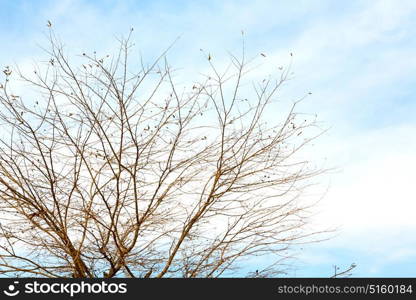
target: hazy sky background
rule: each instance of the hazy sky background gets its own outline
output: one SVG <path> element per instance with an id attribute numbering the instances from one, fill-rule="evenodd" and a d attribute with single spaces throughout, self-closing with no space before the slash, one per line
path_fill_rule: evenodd
<path id="1" fill-rule="evenodd" d="M 116 47 L 115 37 L 128 33 L 129 27 L 134 27 L 134 38 L 142 54 L 150 59 L 167 47 L 176 37 L 181 36 L 170 56 L 171 64 L 186 71 L 206 67 L 199 48 L 212 52 L 214 58 L 226 58 L 226 51 L 237 52 L 241 50 L 241 29 L 245 32 L 247 51 L 253 55 L 262 52 L 267 54 L 267 62 L 276 65 L 287 64 L 290 51 L 294 53 L 293 64 L 294 77 L 283 94 L 295 98 L 309 91 L 314 92 L 301 106 L 304 111 L 317 113 L 324 125 L 331 128 L 327 134 L 318 140 L 311 155 L 318 161 L 326 160 L 326 166 L 338 167 L 338 171 L 323 177 L 323 185 L 330 187 L 320 205 L 316 223 L 339 227 L 336 237 L 323 243 L 307 246 L 301 251 L 289 276 L 331 276 L 334 263 L 344 268 L 353 263 L 358 264 L 353 276 L 370 277 L 416 276 L 416 194 L 415 190 L 416 150 L 416 55 L 416 1 L 212 1 L 88 1 L 74 0 L 52 1 L 12 1 L 0 0 L 0 66 L 16 64 L 24 68 L 42 54 L 39 45 L 45 42 L 46 20 L 51 20 L 56 32 L 74 54 L 87 50 L 106 50 Z"/>

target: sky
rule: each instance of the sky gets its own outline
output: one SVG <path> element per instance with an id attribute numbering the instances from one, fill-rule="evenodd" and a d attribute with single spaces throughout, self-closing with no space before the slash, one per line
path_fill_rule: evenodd
<path id="1" fill-rule="evenodd" d="M 72 52 L 80 53 L 85 49 L 104 51 L 115 47 L 117 36 L 128 34 L 129 28 L 134 27 L 134 39 L 142 55 L 151 59 L 180 37 L 169 57 L 176 67 L 192 71 L 205 68 L 200 49 L 208 50 L 216 58 L 226 57 L 227 51 L 236 52 L 241 51 L 241 33 L 243 29 L 247 51 L 252 54 L 265 53 L 267 62 L 273 65 L 288 64 L 289 53 L 293 53 L 292 64 L 293 78 L 283 92 L 287 98 L 296 98 L 310 91 L 312 95 L 302 102 L 300 109 L 310 113 L 317 113 L 324 127 L 330 128 L 318 141 L 310 152 L 311 158 L 337 169 L 322 177 L 323 190 L 327 190 L 312 222 L 338 228 L 332 238 L 320 243 L 303 246 L 287 275 L 294 277 L 327 277 L 333 275 L 333 264 L 345 269 L 352 263 L 357 264 L 352 276 L 361 277 L 416 277 L 416 196 L 414 174 L 416 167 L 416 98 L 416 1 L 324 1 L 228 1 L 114 1 L 110 0 L 98 1 L 67 0 L 57 1 L 14 1 L 0 0 L 0 66 L 12 65 L 27 66 L 43 54 L 40 47 L 46 40 L 46 21 L 51 20 L 56 32 Z"/>

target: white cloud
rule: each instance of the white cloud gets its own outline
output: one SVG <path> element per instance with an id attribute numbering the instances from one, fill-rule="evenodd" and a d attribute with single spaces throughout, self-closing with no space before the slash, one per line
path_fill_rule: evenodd
<path id="1" fill-rule="evenodd" d="M 330 152 L 329 159 L 331 163 L 340 167 L 341 171 L 332 175 L 332 185 L 322 204 L 324 213 L 321 217 L 335 223 L 341 223 L 345 228 L 360 230 L 367 228 L 386 226 L 412 225 L 416 227 L 416 220 L 413 215 L 416 210 L 416 191 L 413 185 L 413 175 L 416 168 L 416 141 L 409 139 L 416 130 L 416 126 L 400 126 L 371 131 L 348 137 L 348 139 L 336 138 L 327 144 L 320 145 L 320 149 L 326 148 Z"/>

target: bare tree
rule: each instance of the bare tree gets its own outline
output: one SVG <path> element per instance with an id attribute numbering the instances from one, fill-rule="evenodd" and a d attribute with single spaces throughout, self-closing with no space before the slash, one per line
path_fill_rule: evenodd
<path id="1" fill-rule="evenodd" d="M 350 277 L 352 274 L 352 270 L 353 270 L 358 266 L 354 263 L 351 264 L 351 265 L 343 270 L 341 270 L 339 269 L 341 268 L 336 265 L 332 266 L 334 267 L 334 275 L 330 277 L 332 278 L 343 278 Z"/>
<path id="2" fill-rule="evenodd" d="M 305 230 L 310 205 L 301 201 L 300 195 L 314 177 L 322 172 L 297 156 L 298 151 L 322 132 L 307 135 L 308 130 L 317 127 L 315 117 L 294 112 L 297 100 L 284 116 L 270 110 L 279 88 L 289 77 L 289 67 L 276 72 L 277 78 L 271 76 L 258 82 L 247 78 L 253 62 L 245 57 L 244 51 L 240 58 L 230 55 L 230 64 L 222 72 L 214 65 L 210 53 L 206 56 L 210 71 L 188 87 L 176 82 L 176 73 L 168 63 L 165 52 L 150 65 L 129 61 L 132 45 L 130 37 L 121 40 L 121 47 L 115 55 L 82 54 L 73 63 L 51 29 L 47 62 L 37 64 L 32 74 L 6 67 L 1 88 L 0 206 L 1 210 L 0 239 L 0 274 L 11 276 L 70 277 L 216 277 L 240 274 L 243 263 L 254 257 L 266 257 L 271 265 L 255 272 L 257 276 L 279 274 L 279 263 L 293 244 L 306 242 L 315 233 Z M 20 94 L 13 92 L 14 76 L 25 85 Z"/>

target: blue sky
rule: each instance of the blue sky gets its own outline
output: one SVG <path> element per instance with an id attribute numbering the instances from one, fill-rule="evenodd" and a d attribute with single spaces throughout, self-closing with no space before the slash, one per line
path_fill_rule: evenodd
<path id="1" fill-rule="evenodd" d="M 135 40 L 144 56 L 151 57 L 159 53 L 180 35 L 181 37 L 169 57 L 176 67 L 198 70 L 205 62 L 201 59 L 200 48 L 207 49 L 217 57 L 225 57 L 226 51 L 239 52 L 241 43 L 241 29 L 245 32 L 247 51 L 253 54 L 262 52 L 267 54 L 267 62 L 278 65 L 287 63 L 290 51 L 294 53 L 293 64 L 294 78 L 282 93 L 289 98 L 296 98 L 308 91 L 314 92 L 302 105 L 303 111 L 316 113 L 330 131 L 318 141 L 309 156 L 317 161 L 325 159 L 327 165 L 339 168 L 321 180 L 329 189 L 313 222 L 339 228 L 337 236 L 320 244 L 304 246 L 288 276 L 328 276 L 332 274 L 332 265 L 347 266 L 354 262 L 358 265 L 353 276 L 387 277 L 416 276 L 416 195 L 414 182 L 416 165 L 416 96 L 416 1 L 218 1 L 88 1 L 74 0 L 52 1 L 0 1 L 0 66 L 14 64 L 25 67 L 42 54 L 38 46 L 45 41 L 46 20 L 52 20 L 56 31 L 74 53 L 79 53 L 84 49 L 110 49 L 116 45 L 115 36 L 127 33 L 130 26 L 135 28 Z"/>

